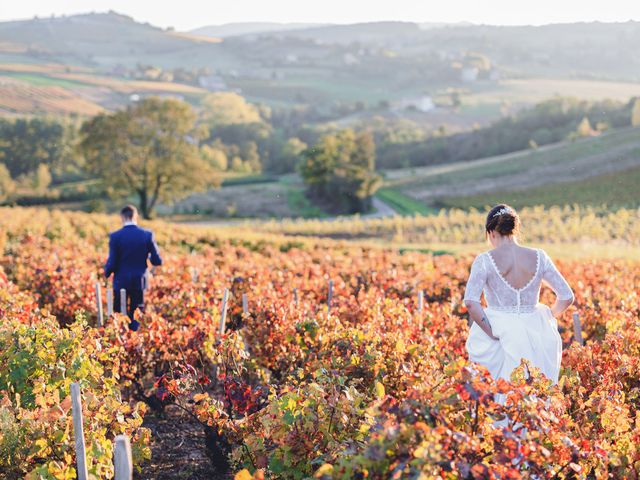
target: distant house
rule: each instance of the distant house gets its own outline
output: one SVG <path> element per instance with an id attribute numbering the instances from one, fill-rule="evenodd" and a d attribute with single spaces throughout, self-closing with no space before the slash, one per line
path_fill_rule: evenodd
<path id="1" fill-rule="evenodd" d="M 226 83 L 223 78 L 217 75 L 200 75 L 198 78 L 198 85 L 210 91 L 225 91 L 229 89 Z"/>
<path id="2" fill-rule="evenodd" d="M 146 92 L 144 93 L 134 93 L 129 95 L 129 101 L 133 103 L 138 102 L 146 98 L 152 97 L 156 97 L 172 99 L 176 99 L 181 101 L 185 100 L 184 96 L 179 94 L 174 93 L 160 92 Z"/>
<path id="3" fill-rule="evenodd" d="M 114 66 L 111 71 L 111 75 L 118 77 L 124 77 L 129 75 L 129 71 L 126 67 L 121 64 L 117 64 L 119 65 Z"/>
<path id="4" fill-rule="evenodd" d="M 410 98 L 406 98 L 399 101 L 396 105 L 396 109 L 401 110 L 405 110 L 410 109 L 425 113 L 434 110 L 436 106 L 431 96 L 425 95 L 418 97 Z"/>
<path id="5" fill-rule="evenodd" d="M 476 67 L 464 67 L 461 71 L 460 75 L 460 79 L 464 82 L 475 82 L 478 78 L 479 73 L 479 69 Z"/>
<path id="6" fill-rule="evenodd" d="M 343 61 L 345 65 L 350 66 L 356 65 L 360 63 L 359 59 L 354 55 L 350 53 L 345 53 L 343 56 Z"/>

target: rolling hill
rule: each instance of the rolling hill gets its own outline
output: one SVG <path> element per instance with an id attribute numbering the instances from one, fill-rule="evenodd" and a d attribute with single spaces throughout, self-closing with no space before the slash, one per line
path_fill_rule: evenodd
<path id="1" fill-rule="evenodd" d="M 243 35 L 260 35 L 272 32 L 286 32 L 294 30 L 299 30 L 321 26 L 321 24 L 297 23 L 254 22 L 242 22 L 238 23 L 233 23 L 218 25 L 212 25 L 196 28 L 189 32 L 197 35 L 208 36 L 216 38 L 224 38 Z"/>
<path id="2" fill-rule="evenodd" d="M 195 36 L 191 38 L 135 21 L 131 18 L 114 12 L 14 21 L 0 23 L 0 44 L 27 47 L 26 54 L 35 59 L 46 59 L 50 62 L 97 67 L 117 63 L 126 63 L 128 59 L 143 60 L 145 55 L 163 55 L 188 50 L 199 44 Z M 8 50 L 6 45 L 3 50 Z"/>
<path id="3" fill-rule="evenodd" d="M 385 187 L 402 196 L 425 207 L 482 207 L 504 201 L 510 202 L 517 207 L 542 204 L 551 205 L 578 203 L 584 205 L 640 206 L 640 197 L 637 193 L 637 181 L 640 177 L 640 128 L 625 128 L 596 137 L 550 145 L 542 148 L 471 161 L 421 168 L 390 170 L 385 172 Z"/>
<path id="4" fill-rule="evenodd" d="M 200 76 L 212 76 L 214 85 L 240 92 L 250 100 L 283 109 L 304 108 L 317 110 L 341 126 L 367 125 L 379 118 L 406 118 L 428 131 L 444 127 L 450 132 L 481 126 L 553 96 L 575 95 L 587 99 L 615 98 L 621 101 L 640 94 L 640 52 L 631 45 L 640 44 L 640 23 L 593 23 L 523 27 L 423 24 L 404 22 L 383 22 L 343 25 L 246 23 L 207 27 L 184 33 L 161 29 L 114 12 L 0 22 L 0 85 L 19 84 L 22 91 L 31 91 L 33 103 L 45 106 L 44 113 L 63 114 L 59 109 L 47 110 L 43 95 L 59 95 L 62 89 L 73 105 L 85 105 L 69 112 L 85 116 L 93 107 L 111 109 L 127 104 L 133 95 L 176 95 L 195 103 L 207 91 L 201 87 Z M 3 106 L 0 114 L 22 115 L 31 113 L 28 101 Z M 140 78 L 131 72 L 143 68 L 159 71 L 159 79 Z M 172 80 L 175 69 L 196 72 L 190 80 Z M 426 99 L 437 107 L 425 112 L 412 107 Z M 453 105 L 453 95 L 460 101 L 457 107 Z"/>

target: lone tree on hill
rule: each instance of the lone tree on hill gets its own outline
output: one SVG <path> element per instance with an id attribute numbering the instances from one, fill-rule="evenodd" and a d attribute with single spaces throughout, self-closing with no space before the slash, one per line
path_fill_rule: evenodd
<path id="1" fill-rule="evenodd" d="M 201 157 L 198 146 L 199 130 L 196 125 L 196 115 L 187 103 L 173 99 L 148 98 L 124 110 L 99 115 L 84 123 L 81 130 L 82 138 L 80 146 L 85 156 L 87 169 L 100 177 L 110 195 L 114 197 L 123 197 L 133 194 L 138 195 L 140 211 L 145 219 L 151 218 L 158 201 L 172 202 L 185 195 L 219 183 L 214 168 Z"/>
<path id="2" fill-rule="evenodd" d="M 639 127 L 640 125 L 640 97 L 634 99 L 632 106 L 631 113 L 631 125 L 634 127 Z"/>
<path id="3" fill-rule="evenodd" d="M 300 173 L 307 187 L 307 194 L 311 199 L 324 205 L 327 210 L 337 213 L 358 213 L 365 212 L 371 209 L 371 198 L 380 185 L 381 179 L 375 171 L 375 143 L 370 133 L 364 132 L 356 134 L 353 130 L 348 129 L 334 134 L 329 134 L 322 137 L 317 145 L 303 152 L 303 159 L 299 167 Z"/>

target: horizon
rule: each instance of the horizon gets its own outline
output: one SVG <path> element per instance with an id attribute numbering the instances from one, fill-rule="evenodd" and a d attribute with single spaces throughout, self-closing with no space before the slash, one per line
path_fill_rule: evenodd
<path id="1" fill-rule="evenodd" d="M 560 8 L 551 0 L 544 0 L 529 11 L 513 8 L 512 4 L 504 0 L 494 0 L 489 7 L 485 1 L 481 7 L 469 0 L 458 0 L 436 8 L 417 7 L 409 0 L 397 0 L 391 10 L 389 5 L 368 6 L 366 13 L 362 13 L 353 3 L 346 8 L 337 0 L 326 0 L 324 11 L 311 14 L 304 14 L 291 7 L 290 0 L 279 0 L 271 3 L 268 8 L 261 4 L 250 6 L 252 0 L 238 0 L 223 13 L 211 10 L 210 6 L 195 5 L 192 9 L 187 8 L 194 0 L 184 0 L 182 8 L 177 10 L 165 5 L 144 6 L 145 2 L 138 2 L 134 5 L 123 0 L 70 0 L 63 3 L 26 0 L 18 4 L 4 6 L 0 16 L 0 22 L 25 21 L 36 18 L 64 17 L 94 13 L 101 14 L 113 12 L 130 17 L 137 22 L 150 24 L 162 28 L 173 28 L 179 31 L 188 31 L 209 26 L 222 26 L 230 24 L 250 24 L 257 23 L 345 25 L 364 23 L 395 22 L 406 22 L 418 24 L 465 24 L 495 26 L 537 26 L 579 23 L 625 23 L 631 21 L 640 21 L 640 3 L 630 7 L 620 0 L 611 0 L 605 13 L 602 9 L 586 8 L 577 0 L 565 1 Z"/>

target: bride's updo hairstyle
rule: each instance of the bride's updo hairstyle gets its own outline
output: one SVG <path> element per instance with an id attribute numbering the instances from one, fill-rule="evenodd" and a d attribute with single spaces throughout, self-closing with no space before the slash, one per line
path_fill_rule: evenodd
<path id="1" fill-rule="evenodd" d="M 503 236 L 518 235 L 520 228 L 520 218 L 514 209 L 508 205 L 504 204 L 498 204 L 489 211 L 486 221 L 486 230 L 487 234 L 494 231 Z"/>

